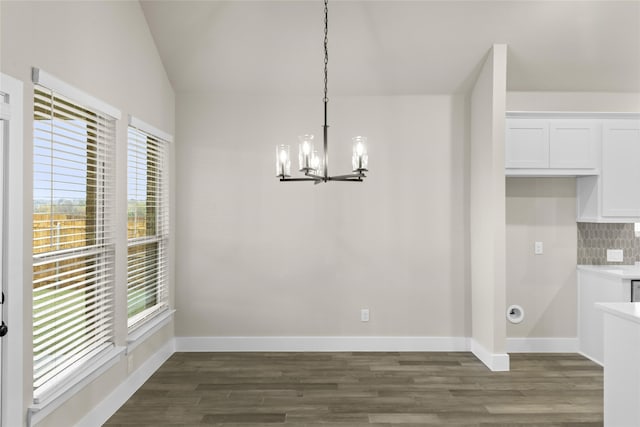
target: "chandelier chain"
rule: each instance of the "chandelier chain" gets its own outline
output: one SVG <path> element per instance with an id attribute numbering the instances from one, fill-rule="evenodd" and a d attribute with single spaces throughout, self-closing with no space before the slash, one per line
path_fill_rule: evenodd
<path id="1" fill-rule="evenodd" d="M 328 102 L 327 91 L 328 93 L 328 31 L 328 0 L 324 0 L 324 16 L 325 14 L 324 23 L 324 83 L 324 95 L 323 102 Z"/>
<path id="2" fill-rule="evenodd" d="M 328 170 L 329 159 L 328 154 L 328 125 L 327 121 L 328 99 L 328 0 L 324 0 L 324 88 L 323 101 L 324 107 L 323 140 L 323 158 L 319 157 L 317 151 L 313 149 L 312 141 L 313 135 L 306 135 L 299 137 L 301 142 L 299 156 L 300 170 L 305 176 L 301 178 L 293 178 L 290 174 L 290 145 L 283 144 L 276 147 L 276 156 L 277 176 L 281 182 L 293 182 L 312 181 L 316 184 L 332 181 L 353 182 L 362 182 L 366 177 L 368 158 L 365 145 L 366 137 L 357 136 L 353 138 L 354 144 L 352 161 L 353 165 L 353 173 L 330 176 Z"/>

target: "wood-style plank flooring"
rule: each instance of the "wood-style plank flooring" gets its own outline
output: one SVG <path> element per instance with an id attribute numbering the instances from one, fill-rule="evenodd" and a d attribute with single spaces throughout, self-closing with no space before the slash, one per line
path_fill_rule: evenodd
<path id="1" fill-rule="evenodd" d="M 275 425 L 341 427 L 380 426 L 603 426 L 603 385 L 602 368 L 581 356 L 573 354 L 511 354 L 511 372 L 492 373 L 470 353 L 404 353 L 176 353 L 109 419 L 105 426 L 151 427 L 174 426 L 271 426 Z"/>

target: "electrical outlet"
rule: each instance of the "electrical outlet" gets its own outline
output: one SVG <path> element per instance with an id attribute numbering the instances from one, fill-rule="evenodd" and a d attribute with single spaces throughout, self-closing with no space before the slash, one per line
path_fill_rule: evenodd
<path id="1" fill-rule="evenodd" d="M 623 250 L 621 249 L 608 249 L 607 252 L 607 262 L 623 262 L 624 256 Z"/>
<path id="2" fill-rule="evenodd" d="M 540 255 L 543 254 L 544 249 L 543 246 L 543 242 L 535 242 L 534 247 L 534 252 L 536 255 Z"/>
<path id="3" fill-rule="evenodd" d="M 369 309 L 367 308 L 363 309 L 361 309 L 360 314 L 361 323 L 362 322 L 368 322 L 369 320 Z"/>

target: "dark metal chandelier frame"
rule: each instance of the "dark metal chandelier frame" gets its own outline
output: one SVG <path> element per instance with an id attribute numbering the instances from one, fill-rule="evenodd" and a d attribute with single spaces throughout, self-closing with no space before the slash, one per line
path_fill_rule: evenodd
<path id="1" fill-rule="evenodd" d="M 316 185 L 323 182 L 334 181 L 361 182 L 366 176 L 368 161 L 366 150 L 362 144 L 357 148 L 354 144 L 353 173 L 341 175 L 330 176 L 328 170 L 328 124 L 327 120 L 328 102 L 328 4 L 328 0 L 324 0 L 324 95 L 323 100 L 324 110 L 323 137 L 323 160 L 320 168 L 315 169 L 307 164 L 301 166 L 300 171 L 304 173 L 305 178 L 298 178 L 290 177 L 286 172 L 283 159 L 278 166 L 278 177 L 280 181 L 288 182 L 313 181 Z M 360 141 L 367 138 L 357 137 Z M 278 163 L 278 152 L 276 154 Z"/>

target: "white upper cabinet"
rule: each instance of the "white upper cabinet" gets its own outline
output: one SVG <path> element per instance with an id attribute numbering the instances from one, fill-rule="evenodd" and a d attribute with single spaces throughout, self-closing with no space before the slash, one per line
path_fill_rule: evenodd
<path id="1" fill-rule="evenodd" d="M 523 119 L 507 119 L 506 126 L 505 164 L 506 168 L 549 168 L 549 125 L 547 120 Z"/>
<path id="2" fill-rule="evenodd" d="M 602 215 L 618 217 L 640 217 L 640 120 L 608 120 L 603 122 L 602 159 Z"/>
<path id="3" fill-rule="evenodd" d="M 640 113 L 534 112 L 507 112 L 505 135 L 505 176 L 576 176 L 576 196 L 577 222 L 640 222 Z"/>
<path id="4" fill-rule="evenodd" d="M 549 168 L 588 169 L 593 169 L 597 168 L 596 155 L 596 126 L 593 120 L 551 120 L 549 134 Z"/>
<path id="5" fill-rule="evenodd" d="M 506 175 L 531 176 L 572 175 L 597 175 L 599 166 L 597 139 L 598 121 L 590 119 L 560 118 L 549 118 L 547 113 L 545 118 L 506 118 L 505 146 L 505 161 Z"/>

